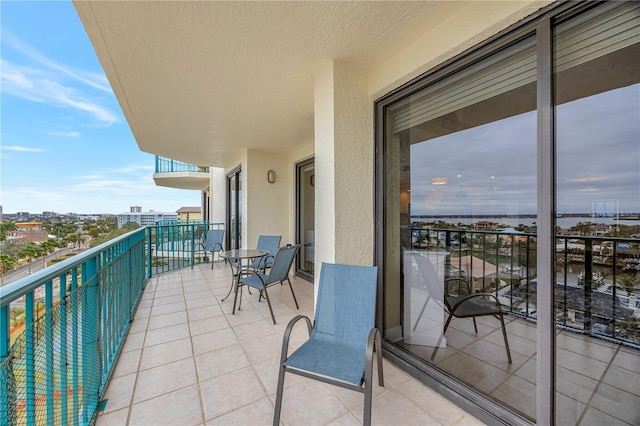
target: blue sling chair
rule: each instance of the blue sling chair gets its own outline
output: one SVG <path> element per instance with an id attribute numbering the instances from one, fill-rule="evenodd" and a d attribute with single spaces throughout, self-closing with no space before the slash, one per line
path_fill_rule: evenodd
<path id="1" fill-rule="evenodd" d="M 363 425 L 370 425 L 373 381 L 373 357 L 375 352 L 377 356 L 378 376 L 379 386 L 384 386 L 382 364 L 381 334 L 375 326 L 375 318 L 377 283 L 377 267 L 343 265 L 322 263 L 318 294 L 313 328 L 308 317 L 299 315 L 292 319 L 285 330 L 282 348 L 276 397 L 273 425 L 279 425 L 281 410 L 285 373 L 292 373 L 348 389 L 364 393 L 364 402 Z M 290 335 L 293 327 L 301 318 L 306 321 L 310 338 L 290 355 L 287 355 Z"/>
<path id="2" fill-rule="evenodd" d="M 267 288 L 278 283 L 282 283 L 286 280 L 288 282 L 296 307 L 299 308 L 288 274 L 296 254 L 300 246 L 299 244 L 285 246 L 278 249 L 272 264 L 270 266 L 269 275 L 259 272 L 261 270 L 249 270 L 243 273 L 245 275 L 239 280 L 237 289 L 234 299 L 233 313 L 235 313 L 238 296 L 240 292 L 240 303 L 238 310 L 240 309 L 242 295 L 241 291 L 243 286 L 252 287 L 260 291 L 260 296 L 259 301 L 264 297 L 267 301 L 274 324 L 276 324 L 275 318 L 268 293 Z"/>
<path id="3" fill-rule="evenodd" d="M 257 245 L 257 249 L 266 250 L 269 252 L 269 255 L 261 258 L 256 258 L 248 267 L 256 271 L 261 269 L 263 273 L 266 273 L 266 269 L 271 267 L 274 261 L 276 253 L 277 253 L 280 245 L 281 240 L 281 236 L 264 235 L 260 235 Z"/>
<path id="4" fill-rule="evenodd" d="M 222 246 L 225 230 L 216 229 L 207 231 L 204 250 L 205 254 L 211 251 L 211 269 L 213 269 L 214 259 L 214 254 L 223 250 L 223 246 Z"/>

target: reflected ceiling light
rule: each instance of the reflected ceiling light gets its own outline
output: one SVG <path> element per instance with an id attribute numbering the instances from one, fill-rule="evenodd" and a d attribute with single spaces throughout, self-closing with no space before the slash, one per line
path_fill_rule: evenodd
<path id="1" fill-rule="evenodd" d="M 447 178 L 442 177 L 438 177 L 436 178 L 432 178 L 432 185 L 444 185 L 448 183 Z"/>
<path id="2" fill-rule="evenodd" d="M 585 177 L 583 178 L 578 178 L 570 180 L 570 182 L 582 183 L 595 182 L 601 181 L 604 179 L 601 177 Z"/>
<path id="3" fill-rule="evenodd" d="M 598 188 L 590 187 L 586 188 L 584 188 L 577 190 L 580 192 L 594 192 L 599 190 Z"/>

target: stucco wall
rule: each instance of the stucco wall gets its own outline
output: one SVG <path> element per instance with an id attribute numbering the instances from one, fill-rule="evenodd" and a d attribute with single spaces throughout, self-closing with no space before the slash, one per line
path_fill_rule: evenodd
<path id="1" fill-rule="evenodd" d="M 289 164 L 288 156 L 276 153 L 254 150 L 248 150 L 247 155 L 247 169 L 243 171 L 243 177 L 250 191 L 242 191 L 247 193 L 247 206 L 248 216 L 245 216 L 243 222 L 247 235 L 243 246 L 249 248 L 256 247 L 259 235 L 282 235 L 281 244 L 294 243 L 294 239 L 290 232 L 288 212 L 291 202 L 289 189 L 293 184 L 292 173 Z M 276 183 L 269 183 L 267 179 L 268 170 L 274 170 L 276 174 Z"/>
<path id="2" fill-rule="evenodd" d="M 388 59 L 382 64 L 369 72 L 368 90 L 374 100 L 381 96 L 451 58 L 461 53 L 514 24 L 553 2 L 548 0 L 538 1 L 521 1 L 478 1 L 472 2 L 447 19 L 442 21 L 438 26 L 427 29 L 423 35 Z"/>

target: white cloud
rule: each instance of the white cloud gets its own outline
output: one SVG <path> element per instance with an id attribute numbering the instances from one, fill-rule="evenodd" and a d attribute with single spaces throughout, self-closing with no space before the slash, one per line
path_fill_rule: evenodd
<path id="1" fill-rule="evenodd" d="M 79 70 L 60 64 L 47 57 L 6 30 L 2 30 L 2 40 L 10 46 L 36 62 L 44 66 L 60 72 L 72 78 L 77 81 L 94 88 L 109 93 L 113 93 L 105 75 L 101 73 L 96 73 Z"/>
<path id="2" fill-rule="evenodd" d="M 1 61 L 2 70 L 0 83 L 2 92 L 35 102 L 48 103 L 58 107 L 68 107 L 89 113 L 97 120 L 111 124 L 119 122 L 119 118 L 108 108 L 91 100 L 74 88 L 55 81 L 59 77 L 47 71 L 26 66 L 18 65 L 3 59 Z"/>
<path id="3" fill-rule="evenodd" d="M 45 149 L 37 148 L 33 148 L 21 146 L 17 146 L 13 145 L 15 146 L 2 146 L 2 149 L 10 151 L 19 152 L 34 152 L 32 153 L 41 152 L 45 152 L 46 150 Z"/>
<path id="4" fill-rule="evenodd" d="M 74 131 L 70 131 L 68 132 L 47 132 L 47 134 L 52 136 L 71 137 L 78 137 L 81 135 L 80 132 Z"/>

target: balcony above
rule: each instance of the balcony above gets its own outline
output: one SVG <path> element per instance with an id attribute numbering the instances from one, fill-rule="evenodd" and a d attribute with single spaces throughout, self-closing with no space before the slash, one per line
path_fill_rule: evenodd
<path id="1" fill-rule="evenodd" d="M 181 189 L 198 190 L 204 190 L 209 184 L 209 171 L 208 167 L 198 166 L 158 156 L 156 156 L 155 165 L 155 171 L 153 178 L 156 185 L 166 187 Z"/>

